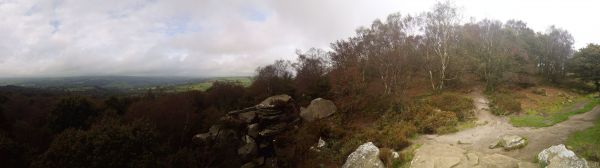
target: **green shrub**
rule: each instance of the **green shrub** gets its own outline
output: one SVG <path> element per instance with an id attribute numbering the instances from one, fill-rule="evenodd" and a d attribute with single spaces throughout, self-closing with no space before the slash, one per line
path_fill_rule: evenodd
<path id="1" fill-rule="evenodd" d="M 474 115 L 473 109 L 475 108 L 472 99 L 461 95 L 457 93 L 444 92 L 443 94 L 433 96 L 430 98 L 432 105 L 438 108 L 443 111 L 447 111 L 454 112 L 456 116 L 460 121 L 464 121 L 468 119 L 473 117 Z"/>
<path id="2" fill-rule="evenodd" d="M 513 95 L 508 93 L 492 93 L 490 96 L 490 106 L 492 113 L 496 114 L 497 115 L 507 115 L 520 112 L 522 110 L 521 105 L 516 96 Z"/>

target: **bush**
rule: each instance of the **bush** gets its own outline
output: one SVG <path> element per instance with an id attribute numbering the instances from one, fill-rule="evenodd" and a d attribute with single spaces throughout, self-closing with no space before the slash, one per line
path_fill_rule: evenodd
<path id="1" fill-rule="evenodd" d="M 393 151 L 389 148 L 380 148 L 379 151 L 380 149 L 379 157 L 382 161 L 386 167 L 390 168 L 393 163 L 395 159 L 393 157 Z"/>
<path id="2" fill-rule="evenodd" d="M 412 123 L 402 122 L 392 123 L 381 128 L 377 135 L 373 137 L 373 141 L 381 147 L 385 147 L 399 150 L 403 149 L 411 144 L 407 137 L 413 136 L 416 132 L 416 127 Z"/>
<path id="3" fill-rule="evenodd" d="M 473 109 L 475 108 L 472 99 L 455 93 L 445 92 L 443 94 L 437 95 L 431 97 L 431 101 L 432 105 L 438 108 L 443 111 L 449 111 L 455 113 L 460 121 L 464 121 L 468 119 L 473 117 L 474 115 Z"/>
<path id="4" fill-rule="evenodd" d="M 522 110 L 521 105 L 516 96 L 513 95 L 508 93 L 492 93 L 490 96 L 490 106 L 492 113 L 496 114 L 497 115 L 507 115 L 520 112 Z"/>
<path id="5" fill-rule="evenodd" d="M 443 111 L 433 111 L 422 120 L 420 120 L 420 127 L 421 132 L 428 133 L 444 133 L 453 132 L 453 130 L 458 122 L 458 118 L 457 118 L 455 113 L 451 112 Z"/>
<path id="6" fill-rule="evenodd" d="M 85 131 L 74 129 L 68 129 L 57 135 L 47 151 L 32 163 L 32 167 L 95 167 L 99 168 L 110 167 L 155 167 L 157 163 L 156 160 L 158 151 L 157 134 L 154 127 L 143 121 L 136 121 L 130 124 L 123 124 L 115 119 L 106 119 L 97 124 L 92 126 L 89 130 Z"/>

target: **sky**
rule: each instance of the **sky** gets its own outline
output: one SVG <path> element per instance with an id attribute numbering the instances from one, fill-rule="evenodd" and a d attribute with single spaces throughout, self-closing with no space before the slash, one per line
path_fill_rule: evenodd
<path id="1" fill-rule="evenodd" d="M 105 75 L 154 76 L 196 76 L 200 77 L 253 75 L 256 68 L 272 63 L 276 59 L 295 59 L 295 50 L 307 50 L 312 47 L 328 49 L 332 42 L 353 36 L 357 27 L 370 25 L 375 19 L 385 19 L 389 14 L 397 12 L 414 15 L 431 9 L 436 0 L 306 0 L 299 1 L 287 0 L 79 0 L 0 0 L 0 77 L 39 77 Z M 575 49 L 583 47 L 588 43 L 600 43 L 600 23 L 596 19 L 600 14 L 596 9 L 600 4 L 598 0 L 503 0 L 499 1 L 481 0 L 454 0 L 454 4 L 461 9 L 464 20 L 491 18 L 503 21 L 511 19 L 523 20 L 536 31 L 545 31 L 548 26 L 553 25 L 567 30 L 575 37 Z"/>

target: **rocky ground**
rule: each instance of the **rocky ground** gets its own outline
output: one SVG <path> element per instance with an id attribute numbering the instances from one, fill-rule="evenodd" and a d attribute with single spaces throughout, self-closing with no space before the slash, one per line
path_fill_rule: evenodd
<path id="1" fill-rule="evenodd" d="M 427 165 L 435 162 L 439 164 L 466 165 L 461 167 L 474 167 L 470 162 L 474 158 L 483 163 L 495 160 L 503 160 L 510 165 L 507 167 L 530 167 L 532 162 L 534 162 L 541 151 L 554 145 L 563 144 L 571 133 L 591 127 L 593 123 L 600 115 L 600 107 L 596 107 L 592 111 L 570 117 L 569 120 L 562 122 L 550 127 L 539 128 L 513 127 L 508 121 L 507 117 L 499 117 L 494 115 L 489 111 L 488 100 L 482 93 L 482 89 L 476 89 L 470 94 L 475 102 L 476 109 L 475 114 L 478 119 L 476 127 L 465 130 L 455 133 L 443 135 L 423 135 L 415 142 L 423 146 L 416 151 L 412 167 L 432 167 L 432 165 Z M 490 148 L 490 144 L 496 143 L 501 137 L 507 135 L 516 135 L 527 139 L 528 144 L 521 148 L 512 150 L 506 150 L 502 148 Z M 447 155 L 453 157 L 442 157 Z"/>

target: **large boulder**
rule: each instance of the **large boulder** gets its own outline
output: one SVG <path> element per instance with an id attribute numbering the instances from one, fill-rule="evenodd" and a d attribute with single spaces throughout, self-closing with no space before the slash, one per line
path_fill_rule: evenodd
<path id="1" fill-rule="evenodd" d="M 500 140 L 490 145 L 490 147 L 491 149 L 499 147 L 501 147 L 505 150 L 511 150 L 521 148 L 527 145 L 527 139 L 524 138 L 516 135 L 505 135 L 501 137 Z"/>
<path id="2" fill-rule="evenodd" d="M 379 150 L 377 146 L 375 146 L 372 142 L 368 142 L 364 144 L 363 144 L 357 148 L 354 152 L 349 155 L 346 161 L 342 167 L 343 168 L 384 168 L 384 163 L 380 160 L 379 155 Z"/>
<path id="3" fill-rule="evenodd" d="M 276 102 L 284 103 L 288 103 L 291 99 L 292 100 L 291 96 L 284 94 L 280 94 L 282 95 L 277 95 L 269 97 L 261 102 L 256 106 L 271 106 L 276 104 Z"/>
<path id="4" fill-rule="evenodd" d="M 319 119 L 327 117 L 333 114 L 337 111 L 337 109 L 335 105 L 332 101 L 320 98 L 319 98 L 312 100 L 310 104 L 307 108 L 302 108 L 300 114 L 301 117 L 305 120 L 310 122 Z"/>
<path id="5" fill-rule="evenodd" d="M 544 150 L 538 154 L 538 158 L 539 162 L 543 165 L 547 165 L 547 168 L 589 168 L 587 161 L 585 159 L 577 157 L 573 151 L 569 150 L 562 144 L 559 145 L 552 146 Z"/>

